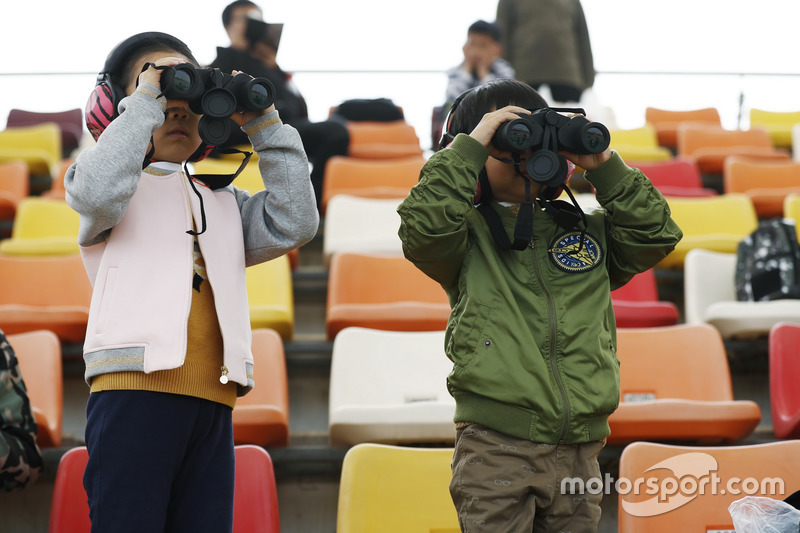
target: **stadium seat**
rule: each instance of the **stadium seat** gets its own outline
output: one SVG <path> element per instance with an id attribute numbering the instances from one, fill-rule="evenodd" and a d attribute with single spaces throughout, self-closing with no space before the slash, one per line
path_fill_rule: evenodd
<path id="1" fill-rule="evenodd" d="M 26 197 L 19 203 L 14 221 L 10 238 L 0 241 L 0 254 L 9 255 L 41 256 L 77 254 L 81 251 L 78 245 L 79 215 L 63 200 L 35 197 Z"/>
<path id="2" fill-rule="evenodd" d="M 688 157 L 695 160 L 702 175 L 723 175 L 724 162 L 727 157 L 734 155 L 740 155 L 765 159 L 790 159 L 790 153 L 785 150 L 775 148 L 769 135 L 765 130 L 758 128 L 752 128 L 745 130 L 729 130 L 722 127 L 692 123 L 680 124 L 678 131 L 678 141 L 677 156 Z"/>
<path id="3" fill-rule="evenodd" d="M 672 302 L 658 300 L 658 293 L 656 279 L 653 270 L 649 269 L 636 275 L 625 285 L 611 292 L 612 301 L 617 327 L 652 327 L 673 325 L 678 323 L 680 317 L 677 306 Z"/>
<path id="4" fill-rule="evenodd" d="M 419 139 L 413 126 L 403 120 L 387 122 L 377 122 L 367 121 L 361 122 L 347 121 L 346 126 L 350 136 L 349 156 L 370 159 L 378 159 L 420 156 L 422 152 Z"/>
<path id="5" fill-rule="evenodd" d="M 454 413 L 456 404 L 447 389 L 446 379 L 453 366 L 444 351 L 444 331 L 402 332 L 349 327 L 338 332 L 333 343 L 331 365 L 329 399 L 329 439 L 332 446 L 350 446 L 361 443 L 405 444 L 442 443 L 453 445 L 455 437 Z"/>
<path id="6" fill-rule="evenodd" d="M 4 163 L 0 163 L 0 220 L 13 220 L 19 203 L 23 199 L 29 195 L 29 173 L 27 165 L 23 160 L 11 160 Z"/>
<path id="7" fill-rule="evenodd" d="M 9 334 L 42 329 L 53 331 L 64 343 L 83 343 L 87 325 L 92 289 L 79 254 L 56 256 L 6 256 L 0 254 L 0 329 Z"/>
<path id="8" fill-rule="evenodd" d="M 42 449 L 61 446 L 64 401 L 61 345 L 57 336 L 49 330 L 39 330 L 23 333 L 7 335 L 7 339 L 16 354 L 38 428 L 37 443 Z"/>
<path id="9" fill-rule="evenodd" d="M 326 210 L 323 240 L 323 264 L 328 265 L 332 256 L 339 252 L 349 252 L 402 254 L 402 244 L 398 235 L 401 220 L 396 210 L 404 198 L 386 199 L 362 198 L 341 194 L 330 199 Z"/>
<path id="10" fill-rule="evenodd" d="M 41 192 L 41 197 L 64 200 L 66 194 L 64 180 L 65 175 L 70 166 L 75 163 L 75 159 L 71 158 L 65 158 L 60 161 L 55 174 L 52 177 L 50 188 Z"/>
<path id="11" fill-rule="evenodd" d="M 456 511 L 448 490 L 451 477 L 450 465 L 453 454 L 453 448 L 430 448 L 404 447 L 374 444 L 359 444 L 349 449 L 343 461 L 339 490 L 336 533 L 460 533 Z"/>
<path id="12" fill-rule="evenodd" d="M 645 111 L 645 122 L 655 126 L 657 137 L 659 145 L 669 148 L 673 150 L 677 149 L 677 131 L 680 124 L 686 122 L 695 122 L 721 126 L 721 120 L 719 112 L 716 108 L 707 108 L 683 110 L 670 110 L 653 107 L 647 107 Z"/>
<path id="13" fill-rule="evenodd" d="M 671 151 L 667 148 L 659 145 L 656 133 L 655 127 L 649 123 L 641 127 L 628 129 L 616 129 L 610 130 L 611 139 L 610 148 L 618 153 L 626 162 L 643 161 L 666 161 L 672 159 L 673 155 Z"/>
<path id="14" fill-rule="evenodd" d="M 665 196 L 690 197 L 702 197 L 713 196 L 717 194 L 715 190 L 703 187 L 702 179 L 697 165 L 693 160 L 685 158 L 674 158 L 667 161 L 641 162 L 627 162 L 630 166 L 639 168 L 650 180 L 655 187 Z"/>
<path id="15" fill-rule="evenodd" d="M 725 193 L 743 193 L 750 197 L 759 218 L 768 218 L 781 217 L 783 213 L 783 205 L 785 197 L 792 193 L 800 193 L 800 162 L 796 162 L 790 159 L 778 160 L 753 159 L 745 156 L 731 156 L 725 160 L 723 173 L 724 189 Z"/>
<path id="16" fill-rule="evenodd" d="M 774 325 L 770 331 L 768 339 L 769 353 L 769 383 L 770 401 L 773 429 L 776 437 L 783 439 L 800 439 L 800 390 L 797 386 L 797 377 L 800 373 L 800 354 L 797 349 L 800 345 L 800 320 L 795 323 L 782 322 Z"/>
<path id="17" fill-rule="evenodd" d="M 235 444 L 252 444 L 265 447 L 270 446 L 284 446 L 288 444 L 289 432 L 289 424 L 288 387 L 286 365 L 283 341 L 276 331 L 269 329 L 253 329 L 252 334 L 252 351 L 254 359 L 254 377 L 255 385 L 252 391 L 237 400 L 233 413 L 233 431 Z"/>
<path id="18" fill-rule="evenodd" d="M 22 159 L 28 164 L 30 175 L 43 175 L 52 176 L 62 157 L 61 134 L 58 124 L 51 122 L 32 126 L 8 128 L 0 131 L 0 162 Z"/>
<path id="19" fill-rule="evenodd" d="M 619 460 L 619 476 L 615 484 L 619 495 L 618 512 L 619 533 L 672 533 L 676 531 L 711 532 L 731 532 L 735 529 L 728 509 L 731 503 L 748 495 L 783 500 L 800 488 L 800 441 L 783 441 L 762 444 L 712 447 L 681 446 L 644 442 L 632 443 L 624 449 Z"/>
<path id="20" fill-rule="evenodd" d="M 795 124 L 800 124 L 800 111 L 771 111 L 755 108 L 751 108 L 749 114 L 750 127 L 758 127 L 766 130 L 769 134 L 775 146 L 783 148 L 791 149 L 793 145 L 792 138 L 792 129 Z"/>
<path id="21" fill-rule="evenodd" d="M 700 248 L 727 253 L 735 253 L 740 241 L 755 230 L 758 224 L 758 219 L 752 201 L 749 197 L 743 194 L 725 194 L 716 196 L 703 198 L 683 198 L 671 197 L 667 199 L 672 218 L 682 230 L 684 236 L 672 252 L 658 264 L 656 268 L 682 268 L 686 254 L 691 249 Z"/>
<path id="22" fill-rule="evenodd" d="M 208 157 L 193 164 L 194 174 L 231 175 L 237 171 L 241 164 L 243 156 L 239 155 L 234 158 L 212 158 Z M 264 190 L 264 185 L 258 165 L 258 156 L 254 152 L 249 162 L 242 171 L 235 179 L 233 183 L 237 188 L 248 191 L 252 195 L 259 191 Z M 248 151 L 253 151 L 251 146 Z"/>
<path id="23" fill-rule="evenodd" d="M 283 255 L 272 260 L 248 267 L 246 271 L 246 281 L 250 314 L 251 329 L 268 328 L 277 331 L 284 340 L 288 341 L 293 338 L 295 318 L 292 275 L 289 255 Z"/>
<path id="24" fill-rule="evenodd" d="M 54 122 L 59 126 L 61 137 L 62 157 L 68 157 L 72 151 L 79 147 L 84 131 L 83 113 L 79 107 L 71 110 L 52 112 L 37 112 L 19 109 L 10 109 L 7 119 L 7 127 L 24 127 L 38 125 L 43 123 Z"/>
<path id="25" fill-rule="evenodd" d="M 695 248 L 687 253 L 684 271 L 684 287 L 685 319 L 688 324 L 709 323 L 718 330 L 724 339 L 766 337 L 773 326 L 782 321 L 800 322 L 800 300 L 791 299 L 753 302 L 737 301 L 735 283 L 736 253 L 722 253 Z"/>
<path id="26" fill-rule="evenodd" d="M 280 533 L 277 488 L 272 460 L 267 451 L 254 445 L 243 445 L 234 447 L 236 463 L 234 493 L 234 512 L 233 533 Z M 65 452 L 58 465 L 51 502 L 48 533 L 89 533 L 91 529 L 88 502 L 82 479 L 88 460 L 88 453 L 86 447 L 75 447 Z"/>
<path id="27" fill-rule="evenodd" d="M 326 165 L 322 196 L 322 211 L 323 215 L 331 197 L 338 194 L 345 194 L 358 197 L 377 198 L 404 198 L 412 187 L 418 182 L 420 171 L 426 160 L 421 155 L 395 159 L 368 159 L 340 156 L 331 157 Z"/>
<path id="28" fill-rule="evenodd" d="M 620 362 L 620 406 L 609 418 L 611 434 L 607 441 L 611 444 L 626 444 L 636 440 L 663 441 L 682 441 L 706 444 L 731 443 L 746 437 L 755 429 L 761 419 L 760 407 L 754 402 L 734 399 L 726 351 L 720 335 L 711 325 L 692 325 L 682 324 L 668 327 L 640 328 L 621 328 L 617 331 L 618 355 Z"/>
<path id="29" fill-rule="evenodd" d="M 338 332 L 347 327 L 360 327 L 398 331 L 436 331 L 445 329 L 450 313 L 448 297 L 439 284 L 428 277 L 402 256 L 341 252 L 331 259 L 326 307 L 326 328 L 328 340 L 333 340 Z"/>
<path id="30" fill-rule="evenodd" d="M 790 194 L 784 199 L 783 212 L 783 217 L 794 221 L 796 228 L 800 228 L 800 194 Z M 798 235 L 798 236 L 800 240 L 800 235 Z"/>

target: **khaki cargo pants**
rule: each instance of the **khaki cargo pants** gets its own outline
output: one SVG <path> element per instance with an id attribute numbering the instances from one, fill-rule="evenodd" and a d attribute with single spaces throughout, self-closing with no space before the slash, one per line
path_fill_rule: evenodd
<path id="1" fill-rule="evenodd" d="M 562 479 L 580 477 L 585 482 L 592 478 L 602 479 L 597 457 L 605 442 L 596 441 L 583 444 L 563 445 L 541 444 L 508 436 L 477 424 L 458 428 L 452 467 L 453 474 L 450 486 L 450 492 L 458 514 L 459 523 L 463 533 L 489 532 L 494 533 L 568 532 L 573 533 L 596 532 L 601 513 L 600 504 L 602 493 L 562 494 Z"/>

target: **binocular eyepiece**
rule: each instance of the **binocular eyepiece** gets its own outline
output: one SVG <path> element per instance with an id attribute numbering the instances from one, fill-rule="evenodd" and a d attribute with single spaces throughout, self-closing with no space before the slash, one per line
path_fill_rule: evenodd
<path id="1" fill-rule="evenodd" d="M 534 150 L 526 163 L 526 172 L 535 181 L 551 187 L 560 187 L 567 178 L 568 170 L 566 159 L 557 154 L 558 150 L 579 154 L 596 154 L 604 152 L 610 144 L 610 132 L 602 123 L 591 122 L 584 116 L 578 115 L 571 117 L 564 116 L 559 112 L 570 112 L 585 113 L 582 109 L 543 108 L 533 111 L 530 115 L 520 114 L 520 118 L 501 124 L 491 141 L 498 150 L 518 153 L 528 149 Z"/>
<path id="2" fill-rule="evenodd" d="M 233 128 L 229 117 L 238 109 L 249 111 L 265 110 L 275 102 L 275 90 L 273 84 L 265 78 L 254 78 L 247 74 L 241 73 L 235 75 L 227 74 L 216 68 L 197 68 L 188 62 L 164 68 L 161 77 L 161 85 L 165 96 L 169 99 L 187 100 L 190 108 L 194 113 L 202 115 L 198 126 L 199 134 L 205 143 L 214 146 L 222 145 L 228 140 Z"/>

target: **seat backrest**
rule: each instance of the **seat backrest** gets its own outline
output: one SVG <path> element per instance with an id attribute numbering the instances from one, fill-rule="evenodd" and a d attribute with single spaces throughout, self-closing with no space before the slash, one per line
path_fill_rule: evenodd
<path id="1" fill-rule="evenodd" d="M 336 252 L 389 253 L 402 254 L 402 244 L 398 234 L 400 219 L 396 209 L 404 198 L 383 199 L 363 198 L 341 194 L 331 198 L 326 209 L 323 242 L 323 254 L 326 265 Z"/>
<path id="2" fill-rule="evenodd" d="M 79 228 L 79 214 L 62 200 L 36 197 L 29 197 L 22 200 L 18 206 L 11 237 L 17 239 L 31 239 L 49 237 L 74 237 L 77 243 Z"/>
<path id="3" fill-rule="evenodd" d="M 716 108 L 705 108 L 685 110 L 670 110 L 653 107 L 647 107 L 645 111 L 645 121 L 655 127 L 660 145 L 675 148 L 677 145 L 677 129 L 680 124 L 686 122 L 696 122 L 714 125 L 721 126 L 721 118 L 719 112 Z"/>
<path id="4" fill-rule="evenodd" d="M 193 164 L 195 174 L 230 175 L 235 173 L 241 165 L 241 156 L 229 159 L 223 158 L 206 158 Z M 265 188 L 258 164 L 258 158 L 255 153 L 251 159 L 238 176 L 234 179 L 233 184 L 239 189 L 248 191 L 252 195 Z"/>
<path id="5" fill-rule="evenodd" d="M 642 163 L 636 163 L 632 165 L 641 170 L 650 180 L 657 189 L 662 186 L 675 187 L 683 187 L 689 189 L 699 189 L 703 187 L 701 175 L 696 163 L 692 160 L 687 158 L 674 158 L 667 161 L 662 161 Z"/>
<path id="6" fill-rule="evenodd" d="M 29 171 L 27 166 L 23 160 L 17 160 L 0 163 L 0 193 L 5 198 L 12 201 L 16 205 L 23 199 L 28 196 L 30 187 L 29 180 Z"/>
<path id="7" fill-rule="evenodd" d="M 720 333 L 709 324 L 680 325 L 652 328 L 620 328 L 617 333 L 618 346 L 617 351 L 620 362 L 621 401 L 640 401 L 648 399 L 683 399 L 705 401 L 733 401 L 733 393 L 726 352 Z"/>
<path id="8" fill-rule="evenodd" d="M 700 324 L 705 322 L 704 318 L 705 310 L 713 303 L 723 301 L 736 301 L 735 272 L 737 259 L 736 254 L 728 253 L 723 253 L 697 248 L 688 251 L 684 264 L 684 301 L 685 321 L 689 324 Z"/>
<path id="9" fill-rule="evenodd" d="M 288 255 L 282 255 L 272 260 L 247 267 L 246 272 L 246 284 L 251 315 L 251 325 L 255 328 L 262 328 L 266 327 L 274 329 L 286 340 L 290 340 L 293 336 L 294 322 L 294 301 L 291 265 Z"/>
<path id="10" fill-rule="evenodd" d="M 62 439 L 63 393 L 62 354 L 60 340 L 53 332 L 45 330 L 6 335 L 7 339 L 16 354 L 38 427 L 37 441 L 40 447 L 59 447 Z"/>
<path id="11" fill-rule="evenodd" d="M 716 148 L 721 149 L 738 147 L 773 148 L 773 143 L 767 131 L 761 128 L 752 128 L 745 130 L 729 130 L 720 126 L 692 123 L 684 123 L 679 126 L 677 137 L 677 152 L 679 156 L 691 157 L 699 150 L 707 148 Z"/>
<path id="12" fill-rule="evenodd" d="M 757 215 L 752 201 L 747 195 L 733 193 L 709 197 L 695 198 L 685 198 L 669 197 L 668 202 L 672 217 L 686 236 L 717 234 L 735 235 L 743 237 L 748 235 L 754 231 L 758 224 Z"/>
<path id="13" fill-rule="evenodd" d="M 655 127 L 651 124 L 646 124 L 638 128 L 620 129 L 616 129 L 610 130 L 611 138 L 611 147 L 618 145 L 629 145 L 650 147 L 654 147 L 658 146 L 658 141 Z"/>
<path id="14" fill-rule="evenodd" d="M 34 257 L 24 256 L 8 256 L 0 255 L 0 305 L 9 304 L 16 304 L 36 306 L 76 306 L 88 308 L 91 300 L 92 288 L 79 253 L 61 256 Z"/>
<path id="15" fill-rule="evenodd" d="M 612 291 L 611 294 L 612 300 L 646 302 L 653 302 L 658 301 L 658 293 L 657 284 L 654 272 L 651 268 L 645 271 L 637 274 L 623 286 Z"/>
<path id="16" fill-rule="evenodd" d="M 800 373 L 800 358 L 797 350 L 800 345 L 800 324 L 781 322 L 771 328 L 768 340 L 769 357 L 770 399 L 773 427 L 776 436 L 780 438 L 797 438 L 800 434 L 800 391 L 797 386 L 797 377 Z"/>
<path id="17" fill-rule="evenodd" d="M 0 151 L 19 153 L 19 157 L 26 158 L 22 154 L 26 151 L 33 150 L 40 154 L 48 169 L 37 168 L 37 173 L 45 172 L 49 174 L 54 170 L 62 156 L 61 132 L 57 122 L 46 122 L 37 125 L 21 127 L 8 127 L 4 130 L 0 130 Z"/>
<path id="18" fill-rule="evenodd" d="M 58 124 L 61 132 L 61 143 L 64 151 L 70 151 L 78 147 L 83 133 L 83 114 L 80 108 L 54 112 L 38 112 L 19 109 L 10 109 L 7 120 L 7 127 L 21 127 L 37 125 L 42 123 L 51 122 Z"/>
<path id="19" fill-rule="evenodd" d="M 413 126 L 403 120 L 383 122 L 364 121 L 356 122 L 351 121 L 347 123 L 347 128 L 349 132 L 351 145 L 358 145 L 376 143 L 399 144 L 419 144 L 419 139 Z"/>
<path id="20" fill-rule="evenodd" d="M 750 125 L 789 124 L 793 124 L 800 123 L 800 111 L 772 111 L 756 108 L 750 108 L 749 115 Z"/>
<path id="21" fill-rule="evenodd" d="M 731 503 L 748 495 L 783 500 L 800 488 L 800 441 L 785 441 L 741 446 L 709 447 L 677 446 L 644 442 L 636 442 L 627 446 L 620 455 L 619 476 L 615 483 L 619 498 L 618 521 L 620 533 L 673 533 L 677 531 L 704 533 L 711 531 L 733 531 L 733 522 L 728 508 Z"/>
<path id="22" fill-rule="evenodd" d="M 800 227 L 800 193 L 790 193 L 784 200 L 784 218 L 794 220 L 796 227 Z M 800 231 L 798 236 L 800 239 Z"/>
<path id="23" fill-rule="evenodd" d="M 451 475 L 450 464 L 453 453 L 452 448 L 417 448 L 369 444 L 361 444 L 350 448 L 343 461 L 339 492 L 336 533 L 459 533 L 457 515 L 448 490 Z"/>
<path id="24" fill-rule="evenodd" d="M 257 446 L 245 445 L 235 447 L 236 466 L 234 496 L 234 533 L 279 533 L 280 529 L 277 493 L 273 464 L 267 451 Z M 91 529 L 87 497 L 82 480 L 88 460 L 88 453 L 86 447 L 77 447 L 69 450 L 62 456 L 57 471 L 51 504 L 48 533 L 89 533 Z"/>
<path id="25" fill-rule="evenodd" d="M 800 162 L 789 159 L 778 160 L 755 158 L 749 158 L 745 156 L 731 156 L 725 159 L 723 172 L 724 184 L 724 190 L 728 193 L 744 193 L 753 189 L 763 189 L 796 188 L 800 193 Z"/>

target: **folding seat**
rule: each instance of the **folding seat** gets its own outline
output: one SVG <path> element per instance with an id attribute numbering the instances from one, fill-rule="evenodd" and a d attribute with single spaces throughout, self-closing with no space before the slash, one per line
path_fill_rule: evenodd
<path id="1" fill-rule="evenodd" d="M 80 145 L 84 130 L 83 112 L 80 108 L 54 112 L 37 112 L 19 109 L 10 109 L 7 120 L 7 127 L 27 127 L 49 122 L 53 122 L 60 126 L 62 153 L 65 158 Z"/>
<path id="2" fill-rule="evenodd" d="M 719 126 L 686 123 L 680 125 L 678 129 L 678 141 L 677 156 L 688 157 L 695 160 L 702 175 L 722 175 L 725 158 L 734 155 L 742 155 L 756 158 L 769 159 L 790 159 L 790 153 L 785 150 L 775 148 L 769 135 L 765 130 L 758 128 L 752 128 L 745 130 L 729 130 Z"/>
<path id="3" fill-rule="evenodd" d="M 706 108 L 682 110 L 670 110 L 653 107 L 647 107 L 645 111 L 645 121 L 655 127 L 659 145 L 669 148 L 673 150 L 677 149 L 677 132 L 679 124 L 687 122 L 702 123 L 712 125 L 721 126 L 721 118 L 718 110 L 712 107 Z"/>
<path id="4" fill-rule="evenodd" d="M 718 532 L 735 530 L 729 507 L 732 502 L 750 496 L 782 500 L 800 489 L 800 441 L 782 441 L 761 444 L 711 447 L 681 446 L 642 442 L 636 442 L 624 448 L 619 460 L 619 476 L 614 484 L 619 495 L 618 522 L 620 533 L 672 533 L 676 531 Z"/>
<path id="5" fill-rule="evenodd" d="M 324 220 L 323 253 L 324 264 L 328 265 L 333 255 L 339 252 L 402 254 L 402 244 L 398 234 L 401 220 L 396 210 L 404 198 L 387 199 L 361 198 L 349 195 L 339 194 L 329 200 Z"/>
<path id="6" fill-rule="evenodd" d="M 428 277 L 402 256 L 340 252 L 331 259 L 326 307 L 326 324 L 327 338 L 332 341 L 344 327 L 361 327 L 397 331 L 436 331 L 445 329 L 450 313 L 448 297 L 439 284 Z"/>
<path id="7" fill-rule="evenodd" d="M 800 345 L 800 320 L 796 323 L 782 322 L 774 325 L 770 331 L 768 339 L 769 361 L 770 404 L 772 417 L 773 431 L 778 438 L 785 439 L 795 439 L 800 438 L 800 391 L 797 386 L 797 377 L 800 373 L 800 354 L 797 349 Z"/>
<path id="8" fill-rule="evenodd" d="M 649 269 L 636 275 L 625 285 L 611 292 L 612 301 L 617 327 L 652 327 L 673 325 L 678 323 L 680 317 L 677 306 L 672 302 L 658 300 L 658 293 L 656 279 L 653 270 Z"/>
<path id="9" fill-rule="evenodd" d="M 375 330 L 357 327 L 349 327 L 340 331 L 334 339 L 332 352 L 329 399 L 329 438 L 332 446 L 350 446 L 366 442 L 392 444 L 445 443 L 453 446 L 455 436 L 454 416 L 455 404 L 447 389 L 446 379 L 453 366 L 444 351 L 444 331 L 429 331 L 419 332 Z"/>
<path id="10" fill-rule="evenodd" d="M 648 328 L 622 328 L 617 331 L 617 352 L 620 362 L 620 406 L 609 418 L 611 433 L 608 442 L 612 444 L 623 444 L 638 440 L 663 441 L 683 441 L 706 444 L 727 443 L 738 441 L 751 433 L 762 419 L 759 407 L 755 402 L 734 399 L 726 351 L 720 335 L 712 326 L 704 324 L 694 325 L 681 324 L 673 326 Z"/>
<path id="11" fill-rule="evenodd" d="M 39 256 L 77 254 L 80 250 L 78 243 L 79 221 L 79 215 L 63 200 L 49 198 L 28 197 L 19 202 L 10 238 L 0 241 L 0 254 L 13 255 Z"/>
<path id="12" fill-rule="evenodd" d="M 42 448 L 57 447 L 61 445 L 62 437 L 63 409 L 64 400 L 63 395 L 62 353 L 58 337 L 50 331 L 40 330 L 23 333 L 7 335 L 7 340 L 15 352 L 38 428 L 37 443 Z"/>
<path id="13" fill-rule="evenodd" d="M 796 227 L 800 227 L 800 194 L 791 193 L 784 199 L 783 210 L 783 217 L 794 221 Z"/>
<path id="14" fill-rule="evenodd" d="M 755 108 L 751 108 L 749 114 L 750 127 L 758 127 L 766 130 L 772 139 L 773 143 L 776 147 L 791 149 L 793 145 L 792 138 L 792 129 L 795 124 L 800 124 L 800 111 L 771 111 Z"/>
<path id="15" fill-rule="evenodd" d="M 54 121 L 32 126 L 7 128 L 0 131 L 0 162 L 22 159 L 28 166 L 31 175 L 43 175 L 52 176 L 62 157 L 61 134 L 59 126 Z"/>
<path id="16" fill-rule="evenodd" d="M 754 159 L 744 156 L 732 156 L 726 159 L 723 171 L 724 189 L 725 193 L 743 193 L 750 197 L 759 218 L 768 218 L 781 217 L 783 213 L 783 205 L 785 197 L 792 193 L 800 193 L 800 163 L 789 159 L 782 160 Z"/>
<path id="17" fill-rule="evenodd" d="M 326 165 L 322 196 L 322 209 L 323 215 L 329 201 L 334 195 L 343 194 L 360 197 L 375 198 L 405 198 L 412 187 L 418 182 L 420 171 L 425 162 L 425 158 L 420 155 L 394 159 L 365 159 L 352 157 L 336 156 L 329 159 Z"/>
<path id="18" fill-rule="evenodd" d="M 235 459 L 234 511 L 233 533 L 280 533 L 277 491 L 273 462 L 268 452 L 260 447 L 252 445 L 243 445 L 234 447 Z M 49 519 L 49 533 L 89 533 L 91 529 L 87 497 L 82 480 L 88 460 L 88 453 L 86 447 L 70 448 L 61 458 L 56 474 Z"/>
<path id="19" fill-rule="evenodd" d="M 29 192 L 29 173 L 27 165 L 23 160 L 10 160 L 4 163 L 0 163 L 0 220 L 13 220 L 19 203 L 24 198 L 28 196 Z"/>
<path id="20" fill-rule="evenodd" d="M 233 423 L 234 443 L 239 444 L 252 444 L 260 446 L 287 446 L 289 436 L 288 387 L 286 365 L 283 340 L 276 331 L 269 329 L 253 329 L 252 334 L 252 351 L 254 359 L 254 388 L 245 396 L 238 398 L 233 413 Z"/>
<path id="21" fill-rule="evenodd" d="M 283 255 L 272 260 L 248 267 L 246 271 L 246 281 L 250 314 L 251 329 L 268 328 L 277 331 L 284 340 L 291 340 L 293 336 L 295 319 L 292 275 L 289 255 Z"/>
<path id="22" fill-rule="evenodd" d="M 611 139 L 610 148 L 618 152 L 623 159 L 627 162 L 642 161 L 666 161 L 672 159 L 673 155 L 671 151 L 667 148 L 659 145 L 655 128 L 651 123 L 638 128 L 624 129 L 616 129 L 610 130 Z"/>
<path id="23" fill-rule="evenodd" d="M 453 454 L 453 448 L 430 448 L 404 447 L 374 444 L 359 444 L 348 450 L 343 462 L 339 490 L 336 533 L 460 533 L 457 515 L 448 490 L 451 477 L 450 465 Z"/>
<path id="24" fill-rule="evenodd" d="M 0 329 L 9 334 L 42 329 L 53 331 L 63 343 L 82 343 L 85 338 L 92 288 L 79 254 L 56 256 L 9 256 L 0 254 Z"/>
<path id="25" fill-rule="evenodd" d="M 668 202 L 672 218 L 682 230 L 684 236 L 672 252 L 658 264 L 656 268 L 682 268 L 686 254 L 690 250 L 698 248 L 727 253 L 735 253 L 740 241 L 754 231 L 759 222 L 751 199 L 743 194 L 724 194 L 702 198 L 687 198 L 669 197 Z"/>
<path id="26" fill-rule="evenodd" d="M 373 159 L 394 158 L 416 156 L 420 156 L 422 152 L 419 139 L 413 126 L 403 120 L 384 122 L 363 121 L 365 122 L 347 121 L 346 126 L 350 136 L 349 157 L 355 157 Z"/>
<path id="27" fill-rule="evenodd" d="M 737 300 L 735 285 L 736 253 L 723 253 L 700 249 L 694 249 L 687 254 L 684 270 L 684 291 L 685 321 L 689 324 L 710 324 L 718 330 L 724 339 L 766 337 L 773 326 L 782 321 L 800 322 L 800 300 L 790 299 L 754 302 Z"/>
<path id="28" fill-rule="evenodd" d="M 653 185 L 665 196 L 690 197 L 702 197 L 713 196 L 717 194 L 715 190 L 703 187 L 702 178 L 696 163 L 690 159 L 677 157 L 667 161 L 639 162 L 627 162 L 630 166 L 638 168 L 648 177 Z"/>

